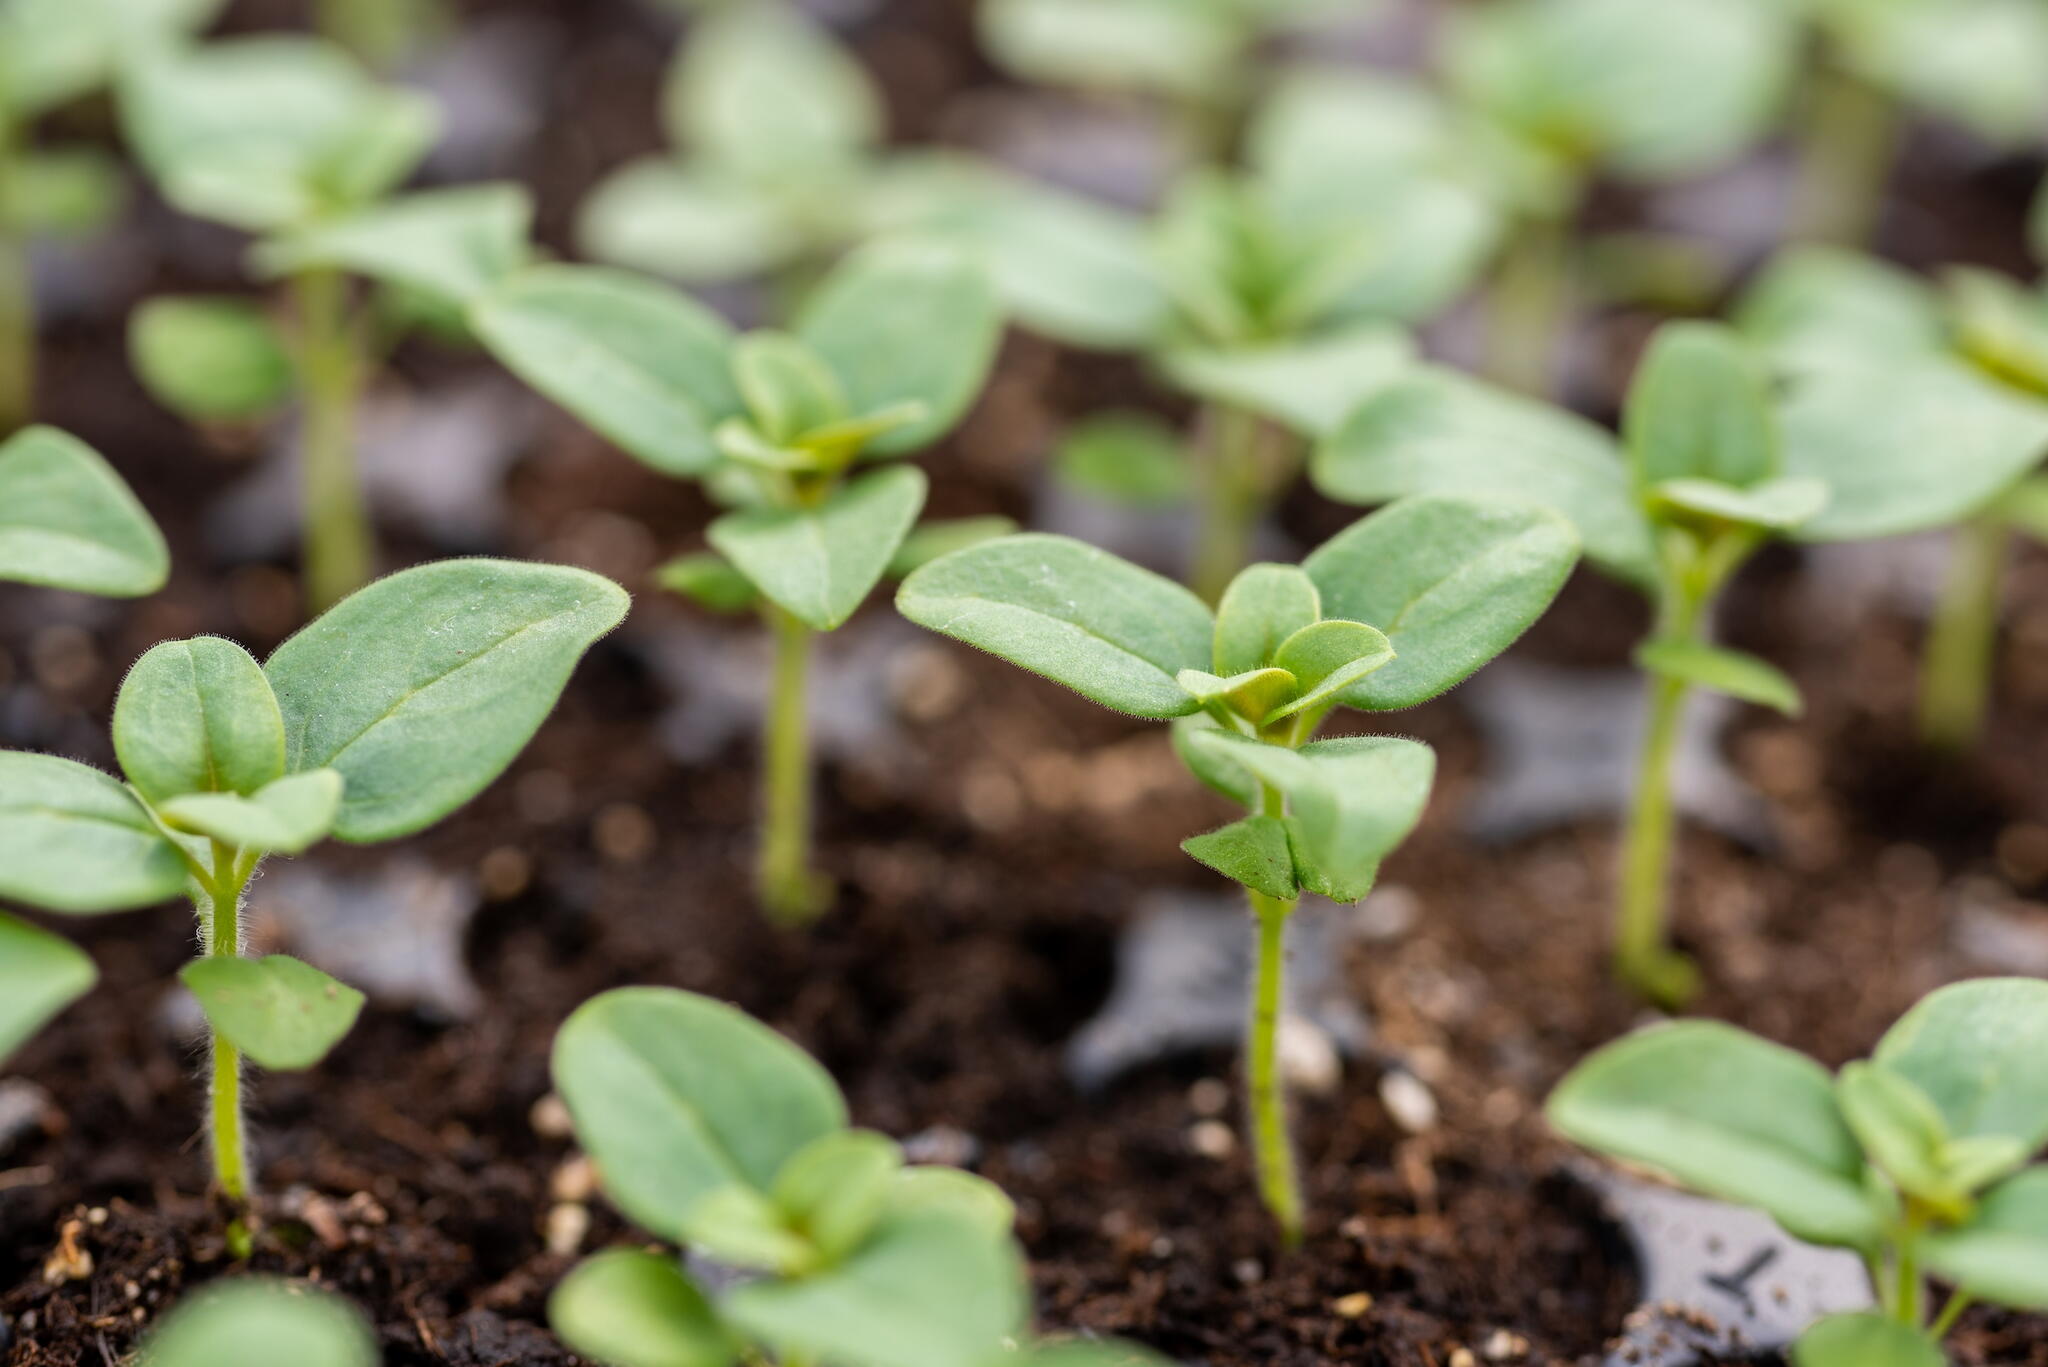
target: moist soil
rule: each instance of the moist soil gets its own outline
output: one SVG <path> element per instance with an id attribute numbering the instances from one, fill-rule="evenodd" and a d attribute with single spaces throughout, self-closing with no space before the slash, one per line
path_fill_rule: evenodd
<path id="1" fill-rule="evenodd" d="M 1647 1017 L 1603 972 L 1614 830 L 1589 822 L 1503 848 L 1476 847 L 1456 826 L 1485 759 L 1455 698 L 1388 720 L 1439 748 L 1442 779 L 1423 829 L 1389 862 L 1378 905 L 1405 928 L 1355 946 L 1346 969 L 1377 1024 L 1376 1056 L 1296 1103 L 1311 1217 L 1306 1248 L 1280 1255 L 1256 1203 L 1244 1151 L 1217 1136 L 1235 1117 L 1229 1052 L 1151 1065 L 1093 1096 L 1068 1085 L 1060 1050 L 1109 992 L 1117 936 L 1149 892 L 1217 890 L 1177 843 L 1231 815 L 1180 772 L 1163 736 L 961 648 L 915 639 L 884 682 L 894 729 L 822 768 L 819 860 L 840 884 L 833 912 L 802 932 L 765 925 L 747 897 L 752 746 L 738 739 L 709 763 L 678 767 L 652 739 L 670 692 L 647 668 L 644 643 L 687 624 L 687 609 L 646 593 L 626 631 L 593 652 L 534 746 L 483 798 L 405 848 L 487 889 L 464 949 L 485 1006 L 456 1024 L 376 1006 L 318 1070 L 257 1079 L 253 1123 L 267 1227 L 252 1269 L 315 1278 L 363 1304 L 394 1367 L 558 1367 L 575 1361 L 544 1328 L 547 1291 L 578 1255 L 634 1236 L 589 1188 L 548 1092 L 548 1045 L 562 1018 L 593 993 L 622 984 L 669 984 L 730 999 L 813 1050 L 847 1090 L 856 1120 L 986 1174 L 1013 1195 L 1047 1329 L 1122 1335 L 1209 1367 L 1455 1366 L 1471 1359 L 1553 1364 L 1592 1361 L 1637 1300 L 1635 1268 L 1540 1118 L 1540 1097 L 1574 1059 Z M 2048 560 L 2016 571 L 1994 731 L 1977 759 L 1938 765 L 1910 743 L 1915 625 L 1882 609 L 1845 619 L 1809 593 L 1798 556 L 1763 559 L 1737 588 L 1724 628 L 1796 674 L 1810 703 L 1800 721 L 1744 713 L 1728 736 L 1736 766 L 1770 801 L 1778 848 L 1758 853 L 1695 830 L 1682 841 L 1678 937 L 1707 971 L 1699 1009 L 1837 1062 L 1862 1054 L 1900 1010 L 1941 981 L 1991 970 L 1957 948 L 1957 919 L 1987 905 L 2048 929 L 2048 818 Z M 67 922 L 100 963 L 104 982 L 9 1064 L 50 1094 L 36 1125 L 0 1154 L 0 1341 L 7 1367 L 111 1367 L 178 1296 L 235 1266 L 206 1193 L 197 1051 L 159 1025 L 157 1003 L 194 942 L 182 909 Z M 124 664 L 156 640 L 212 630 L 266 650 L 297 624 L 290 566 L 214 564 L 199 529 L 203 510 L 248 464 L 247 438 L 185 431 L 152 406 L 125 371 L 118 311 L 56 326 L 46 340 L 41 412 L 108 451 L 167 527 L 179 569 L 164 595 L 88 613 L 26 589 L 0 596 L 0 740 L 110 764 L 103 723 Z M 542 133 L 517 173 L 541 189 L 543 234 L 562 242 L 570 208 L 603 170 L 650 148 L 665 30 L 624 0 L 471 6 L 544 20 L 560 37 Z M 660 557 L 696 544 L 705 508 L 553 414 L 512 478 L 503 553 L 584 564 L 639 586 Z M 1168 405 L 1132 366 L 1016 340 L 979 412 L 933 460 L 938 513 L 1030 513 L 1029 489 L 1057 422 L 1110 401 Z M 996 80 L 973 56 L 965 0 L 881 4 L 858 38 L 889 83 L 906 136 L 942 136 L 948 101 Z M 2010 166 L 1958 174 L 1915 155 L 1893 210 L 1902 255 L 2009 262 L 2031 180 Z M 1620 664 L 1643 621 L 1629 595 L 1583 575 L 1520 652 L 1552 663 Z M 2048 1320 L 1976 1310 L 1952 1340 L 1959 1362 L 2048 1365 Z M 1374 1084 L 1390 1058 L 1429 1084 L 1441 1121 L 1417 1134 L 1392 1121 Z M 233 288 L 233 250 L 203 240 L 151 286 Z M 484 362 L 408 348 L 391 383 L 424 390 Z M 1300 494 L 1282 511 L 1287 530 L 1311 544 L 1356 515 Z M 341 873 L 375 870 L 387 851 L 329 849 L 316 858 Z M 283 0 L 235 8 L 237 27 L 291 23 Z M 446 552 L 399 537 L 386 550 L 392 567 Z M 1616 313 L 1601 336 L 1641 336 L 1644 319 Z"/>

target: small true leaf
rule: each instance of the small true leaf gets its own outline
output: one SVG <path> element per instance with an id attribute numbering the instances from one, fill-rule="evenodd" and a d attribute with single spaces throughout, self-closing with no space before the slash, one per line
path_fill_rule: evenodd
<path id="1" fill-rule="evenodd" d="M 1711 480 L 1685 477 L 1663 481 L 1648 490 L 1654 516 L 1669 520 L 1675 513 L 1708 520 L 1730 522 L 1778 532 L 1792 531 L 1811 521 L 1828 503 L 1830 492 L 1825 481 L 1805 476 L 1788 476 L 1771 479 L 1743 488 Z"/>
<path id="2" fill-rule="evenodd" d="M 706 1298 L 673 1258 L 637 1250 L 615 1249 L 595 1255 L 571 1270 L 549 1297 L 548 1316 L 551 1327 L 575 1352 L 592 1360 L 627 1367 L 731 1367 L 740 1350 Z"/>
<path id="3" fill-rule="evenodd" d="M 194 793 L 253 794 L 287 772 L 284 719 L 262 668 L 241 646 L 216 636 L 161 643 L 143 655 L 125 676 L 117 698 L 111 727 L 115 750 L 127 779 L 154 804 Z"/>
<path id="4" fill-rule="evenodd" d="M 248 797 L 230 792 L 197 793 L 175 798 L 163 804 L 160 811 L 166 823 L 177 829 L 203 835 L 244 851 L 296 855 L 330 833 L 344 796 L 343 776 L 329 768 L 281 777 Z"/>
<path id="5" fill-rule="evenodd" d="M 364 1003 L 363 994 L 300 960 L 282 954 L 256 959 L 221 953 L 195 960 L 180 971 L 180 979 L 193 992 L 213 1029 L 256 1063 L 273 1070 L 294 1071 L 308 1069 L 325 1057 L 354 1024 Z"/>
<path id="6" fill-rule="evenodd" d="M 1755 655 L 1690 640 L 1659 640 L 1646 643 L 1635 651 L 1636 662 L 1642 669 L 1749 702 L 1769 707 L 1789 716 L 1799 716 L 1803 702 L 1797 685 L 1781 671 Z"/>
<path id="7" fill-rule="evenodd" d="M 1069 687 L 1103 705 L 1133 715 L 1160 718 L 1187 715 L 1199 706 L 1174 679 L 1181 669 L 1200 669 L 1210 662 L 1212 623 L 1208 609 L 1182 586 L 1078 541 L 1045 534 L 1023 534 L 982 544 L 935 561 L 906 579 L 896 601 L 901 612 L 914 622 L 977 647 Z"/>
<path id="8" fill-rule="evenodd" d="M 1930 1270 L 1958 1286 L 1967 1287 L 1975 1298 L 2031 1311 L 2048 1308 L 2048 1214 L 2048 1168 L 2032 1167 L 1988 1192 L 1979 1203 L 1974 1217 L 1961 1227 L 1932 1233 L 1923 1245 Z"/>
<path id="9" fill-rule="evenodd" d="M 1268 815 L 1245 818 L 1213 832 L 1183 841 L 1181 848 L 1193 858 L 1243 886 L 1277 900 L 1291 902 L 1300 894 L 1285 821 Z"/>
<path id="10" fill-rule="evenodd" d="M 375 1367 L 380 1357 L 368 1325 L 350 1304 L 333 1294 L 282 1281 L 250 1278 L 226 1282 L 201 1290 L 179 1305 L 146 1340 L 138 1358 L 140 1367 L 271 1367 L 287 1362 L 296 1367 Z"/>
<path id="11" fill-rule="evenodd" d="M 145 301 L 130 318 L 129 353 L 138 376 L 157 400 L 182 415 L 198 420 L 245 420 L 267 413 L 284 403 L 293 391 L 295 376 L 292 360 L 262 308 L 251 300 L 227 297 L 161 297 Z"/>
<path id="12" fill-rule="evenodd" d="M 1340 694 L 1396 657 L 1388 638 L 1374 628 L 1355 621 L 1329 619 L 1301 629 L 1282 643 L 1274 657 L 1275 666 L 1293 676 L 1301 690 L 1299 697 L 1262 719 L 1267 724 L 1302 711 L 1333 705 Z"/>
<path id="13" fill-rule="evenodd" d="M 1315 583 L 1304 569 L 1278 564 L 1255 564 L 1241 571 L 1229 585 L 1217 609 L 1213 645 L 1213 663 L 1216 673 L 1229 676 L 1271 665 L 1282 642 L 1322 618 L 1322 601 Z"/>
<path id="14" fill-rule="evenodd" d="M 134 794 L 111 777 L 82 764 L 52 756 L 0 751 L 0 899 L 66 913 L 99 913 L 148 906 L 179 894 L 186 886 L 186 867 L 176 847 L 158 831 Z"/>
<path id="15" fill-rule="evenodd" d="M 1624 427 L 1626 442 L 1639 481 L 1646 486 L 1681 478 L 1698 478 L 1745 488 L 1775 474 L 1780 458 L 1766 375 L 1754 354 L 1733 329 L 1712 322 L 1667 323 L 1654 337 L 1629 392 Z"/>
<path id="16" fill-rule="evenodd" d="M 915 467 L 903 466 L 874 471 L 848 483 L 816 507 L 751 509 L 722 516 L 707 531 L 709 542 L 770 599 L 816 630 L 836 630 L 863 603 L 886 572 L 923 507 L 929 482 Z"/>
<path id="17" fill-rule="evenodd" d="M 500 774 L 545 720 L 582 653 L 624 619 L 629 599 L 618 586 L 594 574 L 567 567 L 483 559 L 445 561 L 402 571 L 355 593 L 279 647 L 264 667 L 285 718 L 289 771 L 334 768 L 347 782 L 335 836 L 351 843 L 383 840 L 420 830 L 465 803 Z"/>
<path id="18" fill-rule="evenodd" d="M 30 926 L 14 918 L 0 914 L 0 1064 L 54 1015 L 88 991 L 98 978 L 92 960 L 70 941 Z"/>
<path id="19" fill-rule="evenodd" d="M 689 598 L 710 610 L 723 613 L 737 613 L 750 609 L 758 603 L 760 595 L 753 583 L 727 560 L 713 552 L 699 552 L 678 557 L 657 568 L 656 580 L 663 587 Z"/>
<path id="20" fill-rule="evenodd" d="M 1909 1080 L 1881 1065 L 1856 1061 L 1844 1067 L 1836 1082 L 1837 1100 L 1844 1118 L 1876 1166 L 1904 1192 L 1955 1218 L 1967 1212 L 1967 1191 L 1953 1188 L 1940 1157 L 1948 1138 L 1946 1125 L 1932 1101 Z"/>
<path id="21" fill-rule="evenodd" d="M 1296 677 L 1284 669 L 1268 668 L 1251 670 L 1226 678 L 1198 670 L 1181 670 L 1175 680 L 1191 696 L 1206 707 L 1217 703 L 1255 722 L 1261 722 L 1296 696 L 1299 690 Z"/>
<path id="22" fill-rule="evenodd" d="M 1792 1354 L 1793 1367 L 1947 1367 L 1948 1359 L 1926 1334 L 1908 1325 L 1872 1312 L 1831 1316 L 1812 1326 L 1795 1344 Z"/>
<path id="23" fill-rule="evenodd" d="M 116 597 L 133 597 L 155 592 L 168 578 L 170 559 L 161 534 L 129 489 L 103 458 L 83 443 L 55 429 L 35 425 L 0 443 L 0 579 Z"/>
<path id="24" fill-rule="evenodd" d="M 838 377 L 814 351 L 796 337 L 773 331 L 760 331 L 742 336 L 733 349 L 733 369 L 736 383 L 757 425 L 770 442 L 789 443 L 811 430 L 845 419 L 850 411 L 846 392 Z"/>
<path id="25" fill-rule="evenodd" d="M 1007 1237 L 1012 1232 L 1016 1215 L 1015 1205 L 999 1187 L 982 1177 L 952 1167 L 934 1164 L 902 1168 L 895 1176 L 889 1198 L 890 1210 L 899 1214 L 942 1208 L 979 1226 L 996 1238 Z"/>
<path id="26" fill-rule="evenodd" d="M 1918 1085 L 1940 1110 L 1953 1137 L 2001 1136 L 2019 1140 L 2030 1153 L 2048 1142 L 2048 1077 L 2035 1063 L 2048 1049 L 2048 982 L 2024 978 L 1979 979 L 1942 988 L 1922 999 L 1887 1032 L 1872 1057 Z"/>
<path id="27" fill-rule="evenodd" d="M 685 1211 L 681 1226 L 685 1241 L 692 1249 L 733 1267 L 798 1276 L 813 1269 L 819 1259 L 815 1250 L 769 1198 L 750 1186 L 731 1182 L 702 1196 Z"/>
<path id="28" fill-rule="evenodd" d="M 557 1036 L 552 1065 L 555 1085 L 572 1110 L 580 1138 L 599 1164 L 609 1197 L 637 1223 L 674 1242 L 683 1242 L 683 1214 L 712 1191 L 736 1183 L 766 1192 L 786 1163 L 809 1143 L 846 1125 L 845 1105 L 829 1075 L 801 1049 L 729 1006 L 676 990 L 648 988 L 611 991 L 578 1008 Z"/>
<path id="29" fill-rule="evenodd" d="M 896 1142 L 872 1131 L 851 1130 L 820 1138 L 793 1156 L 777 1175 L 772 1190 L 773 1202 L 796 1227 L 803 1230 L 826 1258 L 835 1260 L 851 1252 L 870 1233 L 888 1205 L 904 1160 Z"/>

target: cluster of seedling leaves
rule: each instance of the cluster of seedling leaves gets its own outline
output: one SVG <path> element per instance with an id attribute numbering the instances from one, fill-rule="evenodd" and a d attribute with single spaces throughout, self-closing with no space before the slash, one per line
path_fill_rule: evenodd
<path id="1" fill-rule="evenodd" d="M 30 427 L 0 444 L 0 579 L 113 597 L 134 597 L 156 592 L 168 578 L 169 558 L 162 535 L 124 482 L 98 454 L 71 436 L 47 427 Z M 97 977 L 90 959 L 68 941 L 0 914 L 0 1061 L 51 1017 L 89 989 Z M 0 793 L 0 810 L 17 804 L 14 793 Z"/>
<path id="2" fill-rule="evenodd" d="M 374 1367 L 381 1360 L 370 1328 L 350 1304 L 338 1296 L 303 1285 L 267 1278 L 247 1278 L 228 1281 L 203 1290 L 179 1305 L 144 1341 L 136 1367 L 275 1367 L 286 1362 L 295 1367 Z"/>
<path id="3" fill-rule="evenodd" d="M 1855 1250 L 1871 1265 L 1883 1312 L 1825 1320 L 1811 1329 L 1793 1353 L 1799 1367 L 1942 1367 L 1938 1341 L 1950 1315 L 1929 1325 L 1922 1277 L 1937 1276 L 1968 1298 L 2029 1310 L 2048 1309 L 2048 1167 L 2028 1165 L 2048 1137 L 2048 1078 L 2037 1062 L 2048 1045 L 2048 984 L 2028 979 L 1989 979 L 1943 988 L 1917 1004 L 1887 1033 L 1869 1060 L 1849 1064 L 1833 1077 L 1806 1057 L 1724 1024 L 1694 1020 L 1652 1027 L 1595 1052 L 1562 1081 L 1548 1102 L 1551 1121 L 1564 1135 L 1601 1152 L 1657 1168 L 1704 1194 L 1758 1208 L 1801 1240 Z"/>
<path id="4" fill-rule="evenodd" d="M 1824 61 L 1891 98 L 1956 122 L 1995 145 L 2015 148 L 2037 138 L 2048 117 L 2048 12 L 2030 0 L 1806 0 L 1802 7 L 1825 40 Z"/>
<path id="5" fill-rule="evenodd" d="M 641 988 L 609 992 L 578 1008 L 556 1037 L 552 1075 L 613 1201 L 642 1229 L 740 1276 L 701 1281 L 675 1254 L 617 1248 L 588 1259 L 569 1274 L 551 1297 L 549 1318 L 575 1351 L 612 1367 L 728 1367 L 757 1357 L 838 1367 L 1157 1367 L 1150 1356 L 1111 1343 L 1019 1349 L 1028 1338 L 1028 1295 L 1008 1199 L 990 1183 L 954 1168 L 906 1166 L 900 1146 L 881 1134 L 849 1127 L 845 1101 L 828 1074 L 802 1050 L 732 1007 L 681 990 Z"/>
<path id="6" fill-rule="evenodd" d="M 208 636 L 158 645 L 136 662 L 118 694 L 111 733 L 126 783 L 72 759 L 0 751 L 0 897 L 57 913 L 92 914 L 148 906 L 188 892 L 200 912 L 206 954 L 181 972 L 218 1036 L 265 1068 L 302 1069 L 317 1063 L 352 1025 L 363 998 L 317 969 L 287 956 L 243 957 L 232 928 L 241 890 L 268 855 L 297 855 L 324 838 L 367 844 L 415 833 L 460 807 L 503 771 L 542 723 L 583 651 L 624 618 L 627 596 L 607 579 L 566 567 L 477 559 L 436 563 L 392 575 L 355 594 L 280 646 L 262 666 L 231 641 Z"/>

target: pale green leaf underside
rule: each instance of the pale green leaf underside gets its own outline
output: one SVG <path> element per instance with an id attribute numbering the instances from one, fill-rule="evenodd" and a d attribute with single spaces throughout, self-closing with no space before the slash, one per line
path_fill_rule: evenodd
<path id="1" fill-rule="evenodd" d="M 281 955 L 256 958 L 219 954 L 195 960 L 180 972 L 181 981 L 193 992 L 213 1029 L 256 1063 L 272 1070 L 295 1071 L 307 1069 L 322 1060 L 353 1026 L 364 1003 L 363 994 L 299 959 Z"/>
<path id="2" fill-rule="evenodd" d="M 375 1367 L 381 1357 L 359 1313 L 341 1297 L 297 1284 L 262 1277 L 223 1282 L 194 1294 L 179 1306 L 146 1341 L 139 1357 L 140 1367 L 308 1367 Z"/>
<path id="3" fill-rule="evenodd" d="M 186 867 L 176 847 L 156 830 L 138 799 L 115 779 L 87 766 L 57 757 L 0 751 L 0 898 L 57 912 L 100 913 L 147 906 L 179 894 L 186 885 Z"/>
<path id="4" fill-rule="evenodd" d="M 841 626 L 866 599 L 888 569 L 923 508 L 929 481 L 914 467 L 898 466 L 871 472 L 846 484 L 817 507 L 796 509 L 761 508 L 726 514 L 711 525 L 706 534 L 713 547 L 770 599 L 814 629 L 829 631 Z"/>
<path id="5" fill-rule="evenodd" d="M 116 597 L 133 597 L 155 592 L 169 576 L 168 552 L 160 532 L 130 490 L 103 458 L 79 440 L 50 427 L 29 427 L 0 443 L 0 579 Z"/>
<path id="6" fill-rule="evenodd" d="M 322 769 L 283 777 L 248 796 L 232 793 L 200 793 L 174 798 L 161 806 L 160 815 L 175 829 L 206 836 L 240 850 L 293 855 L 300 853 L 331 831 L 343 798 L 344 780 L 336 770 Z"/>
<path id="7" fill-rule="evenodd" d="M 0 1064 L 54 1015 L 88 991 L 97 979 L 96 967 L 88 956 L 69 941 L 0 914 Z"/>
<path id="8" fill-rule="evenodd" d="M 1637 649 L 1635 660 L 1642 669 L 1797 717 L 1803 708 L 1798 686 L 1780 670 L 1754 655 L 1693 641 L 1651 641 Z"/>

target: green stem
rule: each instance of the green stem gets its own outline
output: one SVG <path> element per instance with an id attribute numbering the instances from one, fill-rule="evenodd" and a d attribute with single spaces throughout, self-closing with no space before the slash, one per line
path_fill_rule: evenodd
<path id="1" fill-rule="evenodd" d="M 1923 656 L 1919 716 L 1921 736 L 1930 747 L 1953 753 L 1966 751 L 1978 743 L 1987 713 L 1994 665 L 2002 579 L 2009 551 L 2010 528 L 1993 514 L 1984 514 L 1958 528 L 1953 537 L 1951 562 Z"/>
<path id="2" fill-rule="evenodd" d="M 0 92 L 0 438 L 4 438 L 29 422 L 33 409 L 36 338 L 27 241 L 8 225 L 17 218 L 11 196 L 16 131 L 4 112 L 4 92 Z"/>
<path id="3" fill-rule="evenodd" d="M 1799 133 L 1800 172 L 1791 227 L 1793 239 L 1861 247 L 1873 238 L 1897 153 L 1900 123 L 1895 105 L 1878 90 L 1825 61 L 1815 74 Z"/>
<path id="4" fill-rule="evenodd" d="M 1497 383 L 1537 397 L 1550 397 L 1558 383 L 1558 364 L 1571 300 L 1570 237 L 1572 214 L 1524 219 L 1499 264 L 1490 295 L 1484 372 Z"/>
<path id="5" fill-rule="evenodd" d="M 1197 540 L 1189 577 L 1195 593 L 1214 605 L 1249 559 L 1253 535 L 1264 510 L 1263 482 L 1258 466 L 1260 425 L 1256 416 L 1237 409 L 1212 404 L 1204 409 L 1201 425 L 1205 435 Z"/>
<path id="6" fill-rule="evenodd" d="M 823 911 L 828 900 L 822 881 L 810 868 L 814 808 L 806 685 L 814 630 L 779 606 L 771 605 L 764 611 L 774 642 L 773 683 L 763 734 L 763 824 L 757 873 L 757 893 L 771 917 L 785 924 L 806 924 Z"/>
<path id="7" fill-rule="evenodd" d="M 354 424 L 366 367 L 349 310 L 347 278 L 337 270 L 303 272 L 296 281 L 301 330 L 304 430 L 302 436 L 302 490 L 304 502 L 304 578 L 309 607 L 316 615 L 369 582 L 375 556 L 374 541 L 357 467 Z"/>
<path id="8" fill-rule="evenodd" d="M 1900 1322 L 1918 1331 L 1925 1321 L 1925 1287 L 1919 1271 L 1916 1240 L 1908 1239 L 1899 1249 L 1896 1267 L 1897 1277 L 1896 1292 L 1892 1302 L 1894 1317 Z"/>
<path id="9" fill-rule="evenodd" d="M 242 1098 L 242 1071 L 239 1050 L 216 1030 L 211 1030 L 212 1074 L 209 1125 L 216 1187 L 238 1212 L 226 1231 L 231 1255 L 247 1259 L 253 1247 L 250 1232 L 242 1211 L 248 1203 L 250 1190 Z M 246 879 L 230 850 L 216 840 L 205 931 L 206 952 L 210 956 L 238 956 L 241 952 L 239 902 Z"/>
<path id="10" fill-rule="evenodd" d="M 1247 890 L 1258 927 L 1256 970 L 1246 1046 L 1248 1099 L 1257 1181 L 1263 1202 L 1277 1224 L 1284 1248 L 1293 1249 L 1301 1245 L 1304 1227 L 1303 1200 L 1290 1131 L 1286 1095 L 1279 1065 L 1278 1044 L 1284 986 L 1286 925 L 1298 903 Z M 1270 786 L 1263 786 L 1262 812 L 1269 816 L 1284 816 L 1284 797 Z"/>
<path id="11" fill-rule="evenodd" d="M 1973 1298 L 1965 1289 L 1957 1288 L 1953 1292 L 1942 1310 L 1928 1330 L 1928 1337 L 1937 1344 L 1945 1338 L 1973 1302 Z"/>

